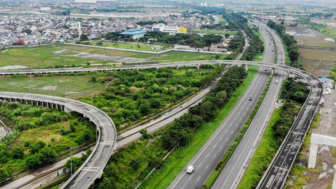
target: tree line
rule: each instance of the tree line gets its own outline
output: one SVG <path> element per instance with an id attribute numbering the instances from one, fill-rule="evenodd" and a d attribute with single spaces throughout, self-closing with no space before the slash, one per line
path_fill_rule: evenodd
<path id="1" fill-rule="evenodd" d="M 210 44 L 222 42 L 224 37 L 216 35 L 212 34 L 201 36 L 197 34 L 188 34 L 180 33 L 173 35 L 169 35 L 169 33 L 165 32 L 155 31 L 151 31 L 144 34 L 146 35 L 138 40 L 141 42 L 146 42 L 150 39 L 155 38 L 157 42 L 168 44 L 175 44 L 186 45 L 197 48 L 208 47 L 212 45 Z"/>
<path id="2" fill-rule="evenodd" d="M 223 108 L 227 101 L 232 95 L 235 90 L 243 81 L 243 80 L 247 75 L 247 73 L 244 66 L 240 67 L 234 66 L 222 77 L 214 89 L 211 90 L 211 91 L 202 102 L 195 106 L 190 108 L 189 112 L 178 119 L 175 120 L 172 126 L 168 128 L 162 136 L 163 146 L 166 149 L 171 149 L 176 147 L 180 147 L 188 145 L 191 139 L 192 133 L 202 126 L 203 122 L 209 122 L 214 120 L 219 110 Z"/>
<path id="3" fill-rule="evenodd" d="M 267 26 L 275 30 L 279 35 L 282 39 L 287 48 L 288 54 L 290 61 L 290 66 L 296 67 L 302 69 L 304 69 L 303 66 L 299 60 L 300 54 L 297 46 L 297 42 L 294 37 L 286 33 L 286 29 L 283 25 L 277 24 L 273 21 L 270 20 L 267 24 Z"/>
<path id="4" fill-rule="evenodd" d="M 281 97 L 285 102 L 282 108 L 283 108 L 282 112 L 281 113 L 281 118 L 274 124 L 273 129 L 275 131 L 275 135 L 280 145 L 282 141 L 286 136 L 294 120 L 295 115 L 299 114 L 300 108 L 298 107 L 304 103 L 308 95 L 309 91 L 309 90 L 304 83 L 293 81 L 295 80 L 290 78 L 284 81 L 282 90 Z"/>
<path id="5" fill-rule="evenodd" d="M 248 25 L 248 20 L 239 14 L 233 13 L 232 12 L 231 17 L 238 26 L 240 29 L 244 30 L 247 36 L 249 37 L 250 41 L 250 45 L 246 50 L 242 58 L 244 60 L 253 60 L 257 54 L 264 52 L 264 45 L 262 41 L 260 40 L 259 36 L 259 32 L 258 28 L 254 26 L 252 27 Z"/>

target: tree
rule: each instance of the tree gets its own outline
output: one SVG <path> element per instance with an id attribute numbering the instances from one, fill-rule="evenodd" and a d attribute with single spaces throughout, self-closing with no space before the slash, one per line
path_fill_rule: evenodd
<path id="1" fill-rule="evenodd" d="M 92 76 L 90 80 L 90 82 L 97 82 L 97 78 L 94 76 Z"/>
<path id="2" fill-rule="evenodd" d="M 22 148 L 18 147 L 14 147 L 11 152 L 11 155 L 13 159 L 22 159 L 24 156 L 24 152 Z"/>
<path id="3" fill-rule="evenodd" d="M 88 40 L 88 35 L 82 34 L 80 37 L 80 41 L 88 41 L 89 39 Z"/>
<path id="4" fill-rule="evenodd" d="M 156 158 L 155 158 L 151 161 L 150 166 L 154 167 L 158 169 L 160 168 L 163 162 L 163 158 L 158 157 Z"/>
<path id="5" fill-rule="evenodd" d="M 64 173 L 69 172 L 71 172 L 71 167 L 72 169 L 72 173 L 73 173 L 80 167 L 83 162 L 81 159 L 82 158 L 72 157 L 71 158 L 67 160 L 66 164 L 64 166 L 63 171 Z"/>
<path id="6" fill-rule="evenodd" d="M 28 169 L 32 169 L 37 167 L 41 165 L 41 161 L 40 160 L 37 156 L 36 154 L 32 154 L 34 155 L 29 155 L 26 159 L 26 166 Z"/>
<path id="7" fill-rule="evenodd" d="M 146 115 L 149 114 L 150 110 L 151 110 L 151 106 L 149 102 L 145 101 L 147 102 L 141 103 L 140 107 L 139 105 L 140 112 L 142 115 Z"/>
<path id="8" fill-rule="evenodd" d="M 222 92 L 218 92 L 216 95 L 216 99 L 215 97 L 217 104 L 217 106 L 220 108 L 223 106 L 227 98 L 227 94 L 226 91 L 220 91 Z"/>
<path id="9" fill-rule="evenodd" d="M 12 177 L 12 173 L 7 170 L 4 168 L 0 168 L 0 183 L 1 183 Z"/>
<path id="10" fill-rule="evenodd" d="M 41 149 L 38 154 L 38 156 L 41 162 L 43 163 L 52 161 L 57 155 L 56 151 L 53 149 L 49 147 L 44 147 L 46 148 Z"/>
<path id="11" fill-rule="evenodd" d="M 146 129 L 141 129 L 140 132 L 142 135 L 144 139 L 148 139 L 152 138 L 152 135 L 148 134 Z"/>
<path id="12" fill-rule="evenodd" d="M 34 154 L 38 152 L 40 151 L 38 150 L 40 150 L 46 146 L 46 143 L 42 142 L 44 141 L 38 140 L 36 144 L 32 145 L 30 149 L 30 154 Z"/>
<path id="13" fill-rule="evenodd" d="M 130 163 L 130 167 L 131 165 L 132 169 L 136 171 L 140 168 L 141 164 L 141 159 L 137 158 L 135 159 L 133 159 Z"/>

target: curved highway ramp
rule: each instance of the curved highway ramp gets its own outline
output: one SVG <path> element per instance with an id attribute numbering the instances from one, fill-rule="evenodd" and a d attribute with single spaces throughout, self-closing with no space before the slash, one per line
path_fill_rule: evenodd
<path id="1" fill-rule="evenodd" d="M 76 112 L 81 114 L 95 124 L 97 128 L 97 142 L 92 152 L 85 162 L 82 165 L 73 175 L 61 188 L 76 188 L 80 189 L 87 188 L 98 178 L 102 176 L 103 170 L 106 165 L 116 146 L 116 134 L 117 134 L 114 123 L 109 116 L 102 111 L 88 104 L 73 100 L 69 99 L 50 96 L 42 95 L 30 94 L 7 92 L 0 92 L 0 101 L 19 102 L 38 106 L 42 106 L 69 112 Z"/>

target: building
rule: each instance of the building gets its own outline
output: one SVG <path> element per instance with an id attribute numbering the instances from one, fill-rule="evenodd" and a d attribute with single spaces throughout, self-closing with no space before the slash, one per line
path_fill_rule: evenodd
<path id="1" fill-rule="evenodd" d="M 51 8 L 49 7 L 42 7 L 41 6 L 40 11 L 51 11 Z"/>
<path id="2" fill-rule="evenodd" d="M 142 37 L 144 37 L 144 36 L 146 33 L 146 31 L 141 29 L 132 29 L 128 30 L 123 31 L 125 32 L 120 33 L 120 38 L 124 38 L 125 36 L 129 36 L 133 39 L 138 39 Z"/>
<path id="3" fill-rule="evenodd" d="M 75 3 L 97 3 L 97 1 L 95 0 L 74 0 Z"/>
<path id="4" fill-rule="evenodd" d="M 187 34 L 187 28 L 181 27 L 179 27 L 178 30 L 181 34 L 182 33 Z"/>
<path id="5" fill-rule="evenodd" d="M 153 31 L 157 31 L 169 33 L 171 35 L 175 35 L 177 33 L 183 33 L 187 34 L 187 28 L 174 26 L 166 26 L 165 24 L 159 23 L 161 24 L 157 24 L 153 25 L 152 30 Z"/>
<path id="6" fill-rule="evenodd" d="M 331 89 L 334 88 L 334 80 L 327 78 L 319 78 L 319 79 L 321 82 L 323 86 L 323 88 L 327 88 Z"/>

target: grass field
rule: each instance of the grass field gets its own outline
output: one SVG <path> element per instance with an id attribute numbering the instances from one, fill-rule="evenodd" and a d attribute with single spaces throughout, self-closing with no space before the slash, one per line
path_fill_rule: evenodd
<path id="1" fill-rule="evenodd" d="M 138 58 L 149 60 L 152 61 L 158 61 L 163 63 L 166 62 L 176 62 L 194 60 L 209 60 L 214 59 L 214 56 L 216 55 L 202 53 L 184 52 L 173 51 L 166 53 L 157 55 L 140 53 L 139 53 L 133 57 Z"/>
<path id="2" fill-rule="evenodd" d="M 193 29 L 190 31 L 197 33 L 212 34 L 227 34 L 234 35 L 238 32 L 237 31 L 227 30 L 216 30 L 200 29 Z"/>
<path id="3" fill-rule="evenodd" d="M 118 43 L 106 42 L 102 42 L 102 45 L 100 46 L 109 47 L 124 49 L 135 50 L 148 51 L 155 52 L 162 51 L 160 50 L 153 50 L 152 47 L 154 46 L 150 45 L 143 44 L 127 43 Z M 90 44 L 98 47 L 97 42 L 92 42 Z M 164 47 L 163 51 L 164 50 L 166 50 L 170 48 L 174 48 L 171 46 L 169 47 Z"/>
<path id="4" fill-rule="evenodd" d="M 54 54 L 55 51 L 59 51 L 64 49 L 62 45 L 47 45 L 49 46 L 34 47 L 11 48 L 6 52 L 2 52 L 0 58 L 0 67 L 4 66 L 15 65 L 20 65 L 30 67 L 39 67 L 56 66 L 60 65 L 69 67 L 74 64 L 85 64 L 90 61 L 103 62 L 103 60 L 96 59 L 92 58 L 84 58 L 69 56 L 75 54 L 70 52 L 65 53 L 61 54 Z"/>
<path id="5" fill-rule="evenodd" d="M 98 82 L 94 83 L 89 81 L 93 75 L 75 75 L 73 76 L 68 76 L 32 77 L 25 76 L 21 77 L 2 77 L 0 80 L 0 91 L 8 91 L 15 92 L 30 93 L 50 95 L 64 97 L 66 97 L 66 93 L 68 93 L 67 97 L 73 99 L 84 98 L 88 98 L 100 92 L 104 89 L 105 85 Z M 49 88 L 49 91 L 47 86 L 56 87 L 55 89 Z"/>
<path id="6" fill-rule="evenodd" d="M 147 189 L 154 188 L 158 189 L 167 187 L 202 147 L 213 133 L 219 126 L 221 122 L 222 122 L 235 106 L 238 101 L 240 96 L 244 93 L 252 81 L 258 69 L 257 67 L 249 68 L 249 73 L 247 77 L 244 81 L 242 85 L 235 90 L 233 97 L 231 97 L 225 107 L 220 111 L 218 115 L 213 122 L 205 123 L 197 132 L 192 135 L 192 141 L 188 147 L 179 149 L 174 152 L 168 157 L 166 161 L 163 165 L 161 169 L 155 171 L 140 187 L 140 189 Z"/>
<path id="7" fill-rule="evenodd" d="M 336 45 L 336 44 L 328 43 L 323 40 L 329 36 L 327 36 L 321 33 L 319 33 L 316 37 L 300 36 L 294 36 L 297 41 L 297 44 L 301 46 L 310 46 L 327 47 L 335 47 Z"/>
<path id="8" fill-rule="evenodd" d="M 266 158 L 268 163 L 271 161 L 273 157 L 265 154 L 275 154 L 277 150 L 276 146 L 271 142 L 274 138 L 274 131 L 272 128 L 275 123 L 280 119 L 280 114 L 282 110 L 283 109 L 279 108 L 274 111 L 267 127 L 259 144 L 258 148 L 255 153 L 238 187 L 238 189 L 244 189 L 255 188 L 263 174 L 265 167 L 260 166 L 261 162 L 265 162 Z"/>
<path id="9" fill-rule="evenodd" d="M 331 62 L 336 61 L 336 53 L 332 51 L 328 51 L 312 49 L 299 49 L 301 56 L 307 59 L 320 61 L 329 61 Z"/>
<path id="10" fill-rule="evenodd" d="M 79 66 L 86 66 L 87 63 L 94 64 L 98 64 L 122 62 L 147 61 L 172 62 L 173 61 L 200 60 L 207 60 L 212 59 L 215 55 L 203 53 L 177 52 L 170 52 L 158 55 L 154 54 L 139 53 L 95 48 L 56 44 L 58 45 L 50 45 L 38 47 L 33 47 L 11 48 L 8 51 L 0 53 L 0 67 L 14 65 L 26 66 L 32 68 L 36 68 L 55 67 L 60 66 L 64 67 Z"/>

